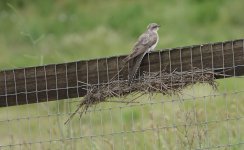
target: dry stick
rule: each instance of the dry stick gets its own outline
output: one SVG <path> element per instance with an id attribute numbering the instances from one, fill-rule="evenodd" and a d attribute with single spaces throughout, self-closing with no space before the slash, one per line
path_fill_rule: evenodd
<path id="1" fill-rule="evenodd" d="M 109 100 L 105 102 L 109 102 L 122 103 L 127 103 L 125 104 L 132 103 L 140 103 L 138 102 L 130 102 L 132 101 L 128 102 L 122 101 L 114 100 L 116 101 L 110 100 Z"/>
<path id="2" fill-rule="evenodd" d="M 66 124 L 70 122 L 70 121 L 74 116 L 80 109 L 81 108 L 81 104 L 80 103 L 76 110 L 72 113 L 68 119 L 69 120 L 66 120 L 64 124 L 66 125 Z"/>

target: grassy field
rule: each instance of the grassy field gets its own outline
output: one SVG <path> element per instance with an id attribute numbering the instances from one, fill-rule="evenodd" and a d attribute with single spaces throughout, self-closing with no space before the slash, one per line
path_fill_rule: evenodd
<path id="1" fill-rule="evenodd" d="M 162 26 L 159 32 L 160 39 L 157 49 L 244 38 L 243 28 L 244 24 L 243 13 L 244 0 L 217 0 L 213 1 L 201 0 L 170 0 L 139 1 L 125 0 L 121 1 L 115 0 L 102 1 L 98 0 L 66 1 L 62 0 L 52 1 L 46 0 L 38 1 L 16 0 L 1 0 L 0 5 L 0 69 L 6 69 L 54 63 L 59 63 L 125 54 L 130 53 L 131 48 L 136 39 L 150 22 L 157 22 Z M 77 115 L 68 126 L 63 124 L 69 116 L 69 112 L 73 111 L 76 107 L 78 99 L 61 101 L 6 108 L 0 108 L 0 143 L 1 149 L 93 149 L 97 150 L 104 149 L 189 149 L 215 147 L 222 149 L 243 149 L 244 138 L 244 104 L 243 79 L 240 78 L 217 80 L 219 86 L 217 91 L 206 85 L 197 85 L 184 90 L 181 96 L 164 96 L 160 95 L 146 96 L 140 99 L 141 103 L 137 103 L 129 105 L 113 103 L 99 105 L 95 108 L 91 108 L 89 112 L 80 119 Z"/>

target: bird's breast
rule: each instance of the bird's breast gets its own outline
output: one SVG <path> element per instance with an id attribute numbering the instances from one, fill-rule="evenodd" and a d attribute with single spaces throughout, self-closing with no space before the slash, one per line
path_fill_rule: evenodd
<path id="1" fill-rule="evenodd" d="M 157 46 L 159 39 L 159 37 L 157 33 L 156 34 L 156 40 L 155 44 L 153 44 L 149 50 L 150 51 L 154 51 L 156 46 Z"/>

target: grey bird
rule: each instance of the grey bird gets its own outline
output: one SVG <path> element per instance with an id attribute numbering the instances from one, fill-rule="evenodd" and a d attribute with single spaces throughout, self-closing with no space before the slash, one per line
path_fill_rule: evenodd
<path id="1" fill-rule="evenodd" d="M 129 71 L 129 79 L 128 77 L 129 84 L 131 83 L 136 74 L 138 69 L 139 69 L 141 62 L 146 53 L 154 50 L 159 40 L 159 37 L 157 32 L 160 26 L 158 24 L 154 23 L 150 23 L 148 26 L 146 31 L 139 37 L 132 50 L 132 53 L 126 57 L 123 61 L 125 63 L 130 62 L 128 61 L 133 60 L 133 66 Z"/>

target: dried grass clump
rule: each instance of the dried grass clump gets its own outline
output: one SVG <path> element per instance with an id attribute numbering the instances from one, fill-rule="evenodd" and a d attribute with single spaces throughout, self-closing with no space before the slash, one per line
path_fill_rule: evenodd
<path id="1" fill-rule="evenodd" d="M 113 80 L 108 83 L 97 85 L 86 85 L 87 95 L 84 97 L 76 110 L 70 117 L 66 122 L 67 123 L 79 110 L 81 111 L 80 116 L 87 111 L 90 106 L 95 105 L 101 102 L 111 102 L 107 100 L 115 96 L 121 99 L 115 102 L 130 103 L 137 99 L 141 96 L 150 93 L 161 93 L 165 95 L 180 94 L 182 90 L 188 86 L 193 85 L 197 83 L 205 83 L 210 85 L 214 88 L 217 88 L 215 80 L 214 82 L 214 77 L 215 73 L 214 73 L 209 69 L 201 70 L 203 69 L 195 69 L 192 71 L 186 71 L 182 72 L 174 71 L 172 73 L 168 73 L 164 71 L 160 72 L 144 72 L 138 79 L 134 80 L 132 84 L 129 85 L 127 80 Z M 126 100 L 125 97 L 131 93 L 140 93 L 139 96 L 131 100 Z"/>

